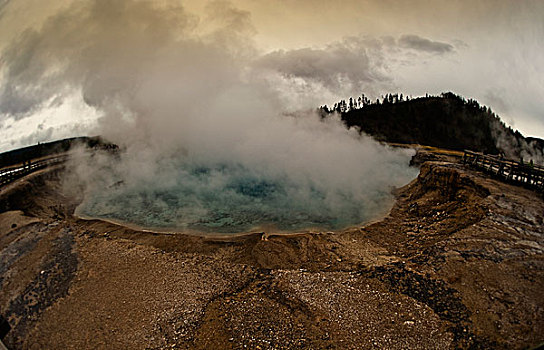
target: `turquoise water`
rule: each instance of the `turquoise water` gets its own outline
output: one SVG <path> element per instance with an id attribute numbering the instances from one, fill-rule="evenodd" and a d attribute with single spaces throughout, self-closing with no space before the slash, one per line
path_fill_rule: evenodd
<path id="1" fill-rule="evenodd" d="M 223 164 L 210 166 L 183 164 L 173 171 L 171 168 L 158 173 L 152 180 L 130 180 L 119 178 L 109 179 L 90 192 L 79 211 L 84 215 L 132 223 L 143 227 L 222 233 L 238 233 L 261 229 L 266 230 L 291 231 L 312 228 L 332 230 L 362 223 L 386 212 L 392 204 L 391 187 L 385 186 L 362 191 L 354 191 L 353 186 L 332 186 L 300 177 L 292 177 L 282 174 L 269 175 L 250 170 L 241 165 L 227 165 Z"/>

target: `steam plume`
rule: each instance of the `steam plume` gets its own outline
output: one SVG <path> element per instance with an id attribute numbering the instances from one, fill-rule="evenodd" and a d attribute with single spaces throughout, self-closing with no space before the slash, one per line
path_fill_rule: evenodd
<path id="1" fill-rule="evenodd" d="M 8 63 L 1 97 L 14 102 L 2 106 L 3 112 L 21 116 L 33 109 L 41 108 L 52 99 L 79 92 L 85 102 L 101 114 L 98 132 L 125 149 L 118 159 L 97 156 L 75 163 L 74 172 L 86 188 L 84 211 L 90 214 L 136 222 L 146 226 L 171 226 L 222 231 L 246 230 L 270 222 L 280 222 L 279 227 L 289 229 L 312 226 L 337 227 L 362 221 L 386 211 L 391 188 L 405 183 L 416 174 L 407 166 L 409 154 L 383 147 L 369 138 L 348 130 L 338 121 L 321 121 L 313 111 L 282 113 L 287 108 L 281 97 L 259 71 L 261 66 L 254 61 L 256 51 L 251 38 L 253 32 L 248 13 L 236 9 L 226 2 L 211 2 L 205 26 L 175 2 L 114 1 L 95 0 L 76 4 L 48 20 L 40 31 L 29 31 L 5 53 L 4 59 Z"/>

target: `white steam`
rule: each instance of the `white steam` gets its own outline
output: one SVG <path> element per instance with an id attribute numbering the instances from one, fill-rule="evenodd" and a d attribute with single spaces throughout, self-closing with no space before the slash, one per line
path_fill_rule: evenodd
<path id="1" fill-rule="evenodd" d="M 150 227 L 174 227 L 186 229 L 232 232 L 254 229 L 258 226 L 273 225 L 278 229 L 298 229 L 311 227 L 338 228 L 362 222 L 384 213 L 391 206 L 391 187 L 403 185 L 416 175 L 416 170 L 407 167 L 408 153 L 391 151 L 366 137 L 360 137 L 356 132 L 347 130 L 337 121 L 320 122 L 314 114 L 288 119 L 276 115 L 249 116 L 247 122 L 237 125 L 241 131 L 233 129 L 222 135 L 199 136 L 177 149 L 173 148 L 168 152 L 157 152 L 152 149 L 131 148 L 121 156 L 121 161 L 98 157 L 79 164 L 79 174 L 88 179 L 88 200 L 83 209 L 84 213 L 128 221 Z"/>
<path id="2" fill-rule="evenodd" d="M 271 83 L 254 59 L 256 51 L 251 40 L 252 29 L 248 15 L 224 2 L 211 2 L 205 26 L 181 7 L 170 2 L 118 1 L 95 0 L 76 4 L 48 20 L 40 31 L 28 32 L 5 53 L 4 58 L 8 63 L 1 98 L 13 102 L 2 105 L 3 112 L 23 116 L 55 97 L 80 92 L 85 102 L 101 114 L 98 132 L 126 150 L 117 157 L 90 156 L 74 165 L 74 173 L 85 186 L 86 198 L 82 210 L 88 214 L 135 222 L 142 225 L 231 232 L 249 230 L 256 226 L 275 224 L 280 230 L 315 226 L 336 228 L 361 222 L 386 211 L 391 200 L 390 188 L 406 184 L 416 173 L 408 167 L 409 153 L 384 147 L 367 137 L 348 130 L 337 120 L 321 121 L 314 112 L 283 113 L 287 108 Z"/>

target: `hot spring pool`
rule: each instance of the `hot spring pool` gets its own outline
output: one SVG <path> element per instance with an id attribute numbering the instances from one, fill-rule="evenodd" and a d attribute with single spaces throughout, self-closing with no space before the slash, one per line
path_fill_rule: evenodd
<path id="1" fill-rule="evenodd" d="M 256 231 L 294 231 L 308 229 L 335 230 L 366 222 L 388 212 L 393 202 L 390 185 L 366 187 L 339 181 L 333 184 L 321 181 L 319 177 L 295 177 L 280 173 L 267 173 L 252 171 L 241 165 L 222 165 L 208 166 L 184 164 L 174 172 L 170 169 L 152 179 L 130 179 L 108 178 L 92 189 L 78 209 L 80 215 L 133 224 L 145 228 L 159 230 L 228 234 Z M 406 182 L 416 174 L 415 170 L 406 178 Z"/>

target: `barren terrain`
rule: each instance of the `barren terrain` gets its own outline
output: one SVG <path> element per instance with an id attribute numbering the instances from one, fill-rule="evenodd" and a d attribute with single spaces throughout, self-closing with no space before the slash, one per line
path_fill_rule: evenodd
<path id="1" fill-rule="evenodd" d="M 62 166 L 41 170 L 0 189 L 0 311 L 13 328 L 4 341 L 9 349 L 218 349 L 259 348 L 263 349 L 374 348 L 405 349 L 486 348 L 526 349 L 544 343 L 544 202 L 541 194 L 497 181 L 457 163 L 455 157 L 420 152 L 421 172 L 416 180 L 396 192 L 397 202 L 388 216 L 379 222 L 342 231 L 316 234 L 276 235 L 272 232 L 233 237 L 203 237 L 142 232 L 102 221 L 80 219 L 72 215 L 80 199 L 62 192 Z"/>

